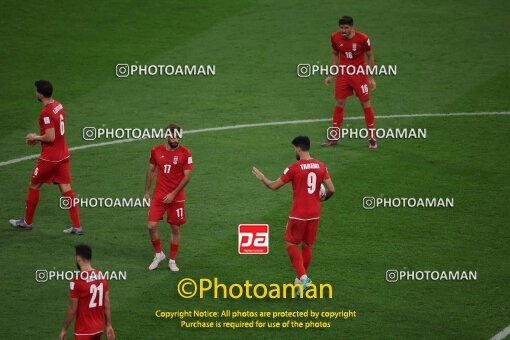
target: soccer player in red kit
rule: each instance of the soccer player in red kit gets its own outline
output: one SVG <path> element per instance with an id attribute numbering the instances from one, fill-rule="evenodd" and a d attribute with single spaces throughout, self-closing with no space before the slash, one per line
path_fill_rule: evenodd
<path id="1" fill-rule="evenodd" d="M 92 252 L 90 247 L 86 245 L 76 245 L 76 264 L 80 274 L 70 282 L 70 303 L 63 326 L 60 333 L 59 338 L 61 340 L 65 339 L 67 329 L 74 318 L 76 317 L 74 331 L 74 338 L 78 340 L 100 340 L 103 332 L 106 331 L 107 339 L 111 340 L 115 339 L 115 334 L 112 327 L 110 303 L 108 287 L 108 283 L 97 269 L 92 268 L 91 262 Z"/>
<path id="2" fill-rule="evenodd" d="M 373 68 L 375 64 L 375 57 L 368 36 L 354 29 L 354 22 L 352 17 L 348 16 L 343 16 L 339 21 L 339 31 L 333 32 L 331 36 L 332 54 L 332 64 L 342 66 L 336 78 L 335 87 L 335 96 L 336 102 L 333 114 L 333 127 L 340 128 L 342 124 L 344 115 L 344 108 L 347 98 L 355 93 L 360 101 L 364 114 L 366 125 L 369 130 L 369 148 L 373 149 L 377 148 L 377 144 L 374 131 L 375 127 L 375 114 L 371 106 L 370 99 L 370 91 L 376 90 L 376 83 L 374 77 L 366 74 L 366 67 L 365 54 L 367 57 L 370 68 Z M 327 147 L 338 144 L 338 140 L 330 140 L 328 135 L 328 139 L 320 145 Z M 328 76 L 325 81 L 325 85 L 329 86 L 335 76 Z M 347 72 L 345 69 L 351 65 L 355 67 L 356 72 Z M 361 65 L 364 71 L 362 74 L 357 73 Z"/>
<path id="3" fill-rule="evenodd" d="M 166 257 L 162 250 L 158 228 L 158 223 L 163 217 L 166 211 L 167 217 L 167 221 L 170 225 L 171 229 L 171 236 L 169 254 L 169 262 L 168 266 L 170 270 L 175 272 L 179 271 L 175 261 L 179 246 L 180 240 L 180 226 L 186 223 L 185 209 L 185 193 L 184 188 L 190 180 L 193 166 L 192 157 L 190 151 L 186 148 L 180 145 L 180 137 L 182 134 L 182 129 L 175 124 L 171 124 L 167 127 L 168 137 L 164 144 L 158 145 L 151 150 L 149 168 L 147 172 L 146 180 L 145 193 L 144 198 L 148 199 L 153 179 L 157 170 L 157 178 L 155 188 L 152 195 L 148 216 L 148 228 L 152 244 L 156 254 L 152 262 L 149 266 L 149 270 L 154 270 Z"/>
<path id="4" fill-rule="evenodd" d="M 255 166 L 251 172 L 271 190 L 275 190 L 292 181 L 293 193 L 293 202 L 286 228 L 285 237 L 288 255 L 296 272 L 295 284 L 302 284 L 303 291 L 311 281 L 307 275 L 312 256 L 312 246 L 316 239 L 321 207 L 320 187 L 323 182 L 327 190 L 323 200 L 327 200 L 336 192 L 325 165 L 321 162 L 311 157 L 309 152 L 310 148 L 310 139 L 305 136 L 297 136 L 292 142 L 296 155 L 297 161 L 286 168 L 281 176 L 275 181 L 268 180 Z M 301 244 L 301 253 L 298 249 Z"/>
<path id="5" fill-rule="evenodd" d="M 53 87 L 49 81 L 43 80 L 35 81 L 36 93 L 37 99 L 45 105 L 39 116 L 40 135 L 33 133 L 29 133 L 26 137 L 26 143 L 31 146 L 40 142 L 42 147 L 42 151 L 33 171 L 26 201 L 26 209 L 24 218 L 10 220 L 11 226 L 21 229 L 28 230 L 32 230 L 32 222 L 39 199 L 41 186 L 45 183 L 54 183 L 58 185 L 62 195 L 68 203 L 72 226 L 62 231 L 68 234 L 83 234 L 83 230 L 80 223 L 78 208 L 75 204 L 75 196 L 71 188 L 70 160 L 70 156 L 65 136 L 65 125 L 66 115 L 62 104 L 52 98 Z"/>

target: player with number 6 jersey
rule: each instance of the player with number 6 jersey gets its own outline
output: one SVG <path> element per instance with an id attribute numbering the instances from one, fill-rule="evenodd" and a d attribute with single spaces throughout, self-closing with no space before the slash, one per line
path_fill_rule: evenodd
<path id="1" fill-rule="evenodd" d="M 307 274 L 312 256 L 312 245 L 315 243 L 321 207 L 321 200 L 327 200 L 336 192 L 325 165 L 321 162 L 311 157 L 309 152 L 310 148 L 310 139 L 306 136 L 297 136 L 292 142 L 296 156 L 298 161 L 287 167 L 279 178 L 274 181 L 267 179 L 264 174 L 254 167 L 251 172 L 271 190 L 275 190 L 292 181 L 293 193 L 293 202 L 286 228 L 285 237 L 288 254 L 297 276 L 295 280 L 296 288 L 296 296 L 300 295 L 311 282 Z M 325 196 L 321 197 L 321 186 L 323 182 L 326 190 Z M 301 245 L 301 252 L 297 246 Z"/>
<path id="2" fill-rule="evenodd" d="M 171 228 L 171 235 L 169 251 L 169 261 L 168 266 L 171 271 L 175 272 L 180 271 L 175 262 L 178 251 L 180 242 L 180 226 L 186 223 L 185 208 L 185 193 L 184 188 L 190 180 L 193 163 L 190 151 L 186 148 L 179 144 L 182 136 L 182 130 L 177 124 L 171 124 L 167 127 L 168 137 L 164 144 L 154 147 L 151 151 L 149 163 L 149 168 L 147 172 L 144 198 L 148 199 L 153 179 L 157 172 L 157 178 L 155 188 L 152 195 L 148 216 L 148 228 L 151 241 L 156 254 L 152 262 L 149 266 L 149 270 L 155 270 L 160 262 L 164 260 L 166 256 L 162 250 L 158 227 L 159 222 L 167 213 L 167 221 Z"/>
<path id="3" fill-rule="evenodd" d="M 93 268 L 91 264 L 92 252 L 90 247 L 86 245 L 76 245 L 76 264 L 79 271 L 77 276 L 70 283 L 70 303 L 63 326 L 60 333 L 59 340 L 65 339 L 67 328 L 75 317 L 74 338 L 78 340 L 100 340 L 104 329 L 108 340 L 114 340 L 115 334 L 111 322 L 111 314 L 108 283 L 101 272 Z"/>
<path id="4" fill-rule="evenodd" d="M 53 88 L 51 82 L 44 80 L 35 81 L 37 99 L 45 105 L 39 116 L 40 134 L 30 133 L 26 136 L 26 143 L 31 146 L 41 143 L 42 151 L 33 171 L 26 201 L 26 209 L 24 218 L 13 219 L 9 221 L 12 226 L 24 230 L 31 230 L 35 212 L 39 199 L 41 186 L 45 183 L 53 183 L 58 185 L 62 195 L 60 203 L 62 208 L 68 209 L 72 224 L 69 228 L 63 229 L 64 233 L 80 235 L 84 233 L 80 223 L 78 208 L 75 201 L 75 195 L 71 188 L 70 155 L 65 137 L 66 114 L 62 104 L 52 98 Z"/>

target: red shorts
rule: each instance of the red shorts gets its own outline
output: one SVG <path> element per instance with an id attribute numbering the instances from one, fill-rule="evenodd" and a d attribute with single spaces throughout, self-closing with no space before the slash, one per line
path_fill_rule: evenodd
<path id="1" fill-rule="evenodd" d="M 74 335 L 75 340 L 100 340 L 103 332 L 102 332 L 91 335 Z"/>
<path id="2" fill-rule="evenodd" d="M 361 102 L 367 102 L 370 98 L 370 94 L 368 81 L 368 77 L 365 75 L 339 75 L 336 77 L 335 88 L 335 100 L 344 99 L 350 96 L 355 92 L 357 96 Z"/>
<path id="3" fill-rule="evenodd" d="M 34 184 L 50 183 L 63 184 L 71 184 L 70 161 L 71 159 L 67 158 L 61 161 L 56 161 L 56 162 L 39 159 L 36 164 L 31 177 L 31 183 Z"/>
<path id="4" fill-rule="evenodd" d="M 167 222 L 172 225 L 181 225 L 186 223 L 186 219 L 184 207 L 186 202 L 182 201 L 178 202 L 173 202 L 169 204 L 165 204 L 159 199 L 151 199 L 151 201 L 148 216 L 148 221 L 157 222 L 163 219 L 166 210 L 167 216 Z"/>
<path id="5" fill-rule="evenodd" d="M 310 245 L 314 243 L 316 239 L 317 232 L 319 219 L 307 220 L 300 220 L 289 218 L 286 228 L 285 237 L 285 241 L 296 244 L 303 242 Z"/>

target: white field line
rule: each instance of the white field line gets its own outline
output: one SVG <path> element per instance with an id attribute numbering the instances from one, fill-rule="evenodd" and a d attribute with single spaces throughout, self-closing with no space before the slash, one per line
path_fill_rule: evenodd
<path id="1" fill-rule="evenodd" d="M 510 325 L 508 325 L 508 326 L 498 333 L 491 338 L 490 340 L 502 340 L 509 336 L 510 334 Z"/>
<path id="2" fill-rule="evenodd" d="M 319 119 L 310 119 L 286 121 L 245 124 L 208 128 L 183 131 L 186 134 L 193 134 L 206 132 L 221 131 L 235 129 L 282 125 L 326 122 L 331 120 L 331 118 L 323 118 Z M 510 115 L 510 112 L 474 112 L 470 113 L 433 113 L 411 114 L 376 116 L 376 120 L 383 119 L 406 118 L 433 117 L 445 117 L 468 116 L 479 116 L 502 115 Z M 142 140 L 144 140 L 131 138 L 132 139 L 123 139 L 112 141 L 88 144 L 69 148 L 70 151 L 74 151 L 79 150 L 117 144 L 125 143 Z M 0 162 L 0 167 L 21 162 L 27 160 L 38 158 L 40 154 L 31 155 Z M 355 117 L 346 117 L 345 120 L 360 120 L 365 118 L 362 116 Z"/>

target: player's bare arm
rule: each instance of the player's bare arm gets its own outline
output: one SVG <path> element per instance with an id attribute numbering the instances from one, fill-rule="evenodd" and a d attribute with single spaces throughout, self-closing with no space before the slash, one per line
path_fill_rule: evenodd
<path id="1" fill-rule="evenodd" d="M 368 61 L 368 65 L 369 65 L 371 69 L 374 69 L 375 63 L 375 58 L 373 50 L 373 48 L 365 53 Z M 375 79 L 373 75 L 368 75 L 368 79 L 371 90 L 374 91 L 376 88 L 376 84 Z"/>
<path id="2" fill-rule="evenodd" d="M 163 202 L 163 203 L 168 204 L 172 202 L 177 194 L 187 185 L 190 180 L 191 176 L 191 170 L 184 170 L 184 177 L 177 187 L 174 190 L 164 197 Z"/>
<path id="3" fill-rule="evenodd" d="M 67 309 L 65 320 L 63 325 L 59 336 L 59 340 L 61 340 L 65 339 L 67 329 L 72 321 L 75 317 L 77 311 L 78 305 L 78 299 L 76 298 L 70 298 L 70 302 L 68 310 Z"/>
<path id="4" fill-rule="evenodd" d="M 146 200 L 149 198 L 150 190 L 154 178 L 156 174 L 156 169 L 157 169 L 155 164 L 149 163 L 149 167 L 147 171 L 146 178 L 145 190 L 144 197 Z"/>
<path id="5" fill-rule="evenodd" d="M 327 201 L 328 199 L 332 197 L 335 192 L 335 189 L 332 181 L 329 177 L 329 179 L 325 179 L 323 182 L 326 188 L 326 195 L 323 200 L 323 201 Z"/>
<path id="6" fill-rule="evenodd" d="M 334 49 L 332 49 L 332 59 L 331 64 L 333 65 L 337 65 L 339 64 L 339 60 L 338 51 Z M 334 76 L 330 75 L 325 79 L 325 83 L 328 87 L 330 85 L 334 78 Z"/>
<path id="7" fill-rule="evenodd" d="M 50 143 L 54 141 L 55 139 L 55 129 L 53 128 L 49 128 L 45 130 L 45 134 L 41 136 L 34 133 L 29 133 L 26 137 L 26 143 L 30 145 L 34 145 L 38 142 L 45 143 Z"/>
<path id="8" fill-rule="evenodd" d="M 111 312 L 109 296 L 109 292 L 107 291 L 105 295 L 104 302 L 104 307 L 105 323 L 105 327 L 107 338 L 109 340 L 114 340 L 115 338 L 115 333 L 112 326 L 111 316 Z"/>
<path id="9" fill-rule="evenodd" d="M 256 177 L 256 178 L 263 182 L 268 188 L 272 190 L 276 190 L 285 185 L 285 183 L 279 179 L 272 181 L 266 178 L 264 174 L 259 170 L 255 167 L 252 168 L 252 172 Z"/>

